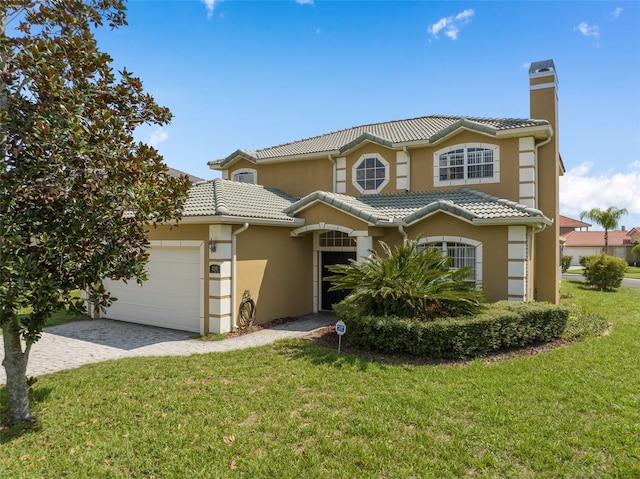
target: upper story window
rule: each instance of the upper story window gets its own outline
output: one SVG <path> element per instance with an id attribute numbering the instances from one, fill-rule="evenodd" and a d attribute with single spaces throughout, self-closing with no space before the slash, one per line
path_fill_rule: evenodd
<path id="1" fill-rule="evenodd" d="M 389 164 L 382 156 L 376 153 L 362 155 L 354 165 L 352 171 L 353 184 L 358 191 L 365 194 L 373 194 L 381 192 L 384 187 L 389 181 Z"/>
<path id="2" fill-rule="evenodd" d="M 499 183 L 499 147 L 495 145 L 478 143 L 469 143 L 442 148 L 434 153 L 434 186 L 446 186 L 487 183 Z"/>
<path id="3" fill-rule="evenodd" d="M 257 183 L 257 172 L 255 169 L 245 168 L 238 170 L 234 171 L 232 175 L 232 180 L 234 181 L 255 184 Z"/>

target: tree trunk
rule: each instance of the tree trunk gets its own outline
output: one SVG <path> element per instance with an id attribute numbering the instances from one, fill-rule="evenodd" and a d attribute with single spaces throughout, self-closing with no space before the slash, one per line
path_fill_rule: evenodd
<path id="1" fill-rule="evenodd" d="M 8 408 L 6 422 L 12 424 L 19 422 L 31 422 L 32 418 L 30 410 L 29 389 L 27 382 L 26 371 L 29 349 L 29 345 L 22 351 L 22 342 L 19 330 L 18 318 L 14 316 L 13 318 L 6 321 L 2 324 L 4 348 L 4 359 L 2 363 L 5 369 L 7 381 L 6 386 L 8 398 Z"/>

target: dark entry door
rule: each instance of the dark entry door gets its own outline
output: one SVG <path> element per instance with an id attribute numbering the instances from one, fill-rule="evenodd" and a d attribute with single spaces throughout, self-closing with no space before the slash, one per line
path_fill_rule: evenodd
<path id="1" fill-rule="evenodd" d="M 330 282 L 324 281 L 325 278 L 332 275 L 327 269 L 326 266 L 340 264 L 347 264 L 350 259 L 356 260 L 356 252 L 337 252 L 323 251 L 321 254 L 321 265 L 322 269 L 321 274 L 321 309 L 326 310 L 332 310 L 332 305 L 338 303 L 348 295 L 350 291 L 345 290 L 335 291 L 327 291 L 331 286 Z"/>

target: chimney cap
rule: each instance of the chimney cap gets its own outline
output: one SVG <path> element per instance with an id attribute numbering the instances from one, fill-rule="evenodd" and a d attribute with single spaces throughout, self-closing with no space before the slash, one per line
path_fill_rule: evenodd
<path id="1" fill-rule="evenodd" d="M 555 72 L 555 66 L 553 60 L 549 58 L 549 60 L 538 61 L 536 62 L 532 62 L 529 69 L 529 74 L 531 75 L 548 71 L 552 71 Z"/>

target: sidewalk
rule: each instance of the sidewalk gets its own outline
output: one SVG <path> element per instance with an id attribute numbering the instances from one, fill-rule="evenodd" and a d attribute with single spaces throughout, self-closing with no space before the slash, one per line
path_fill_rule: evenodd
<path id="1" fill-rule="evenodd" d="M 271 328 L 219 341 L 205 341 L 193 339 L 193 333 L 105 319 L 72 322 L 57 326 L 46 328 L 40 340 L 33 345 L 27 367 L 27 376 L 35 376 L 78 367 L 86 364 L 127 357 L 156 356 L 172 356 L 222 352 L 262 346 L 283 339 L 302 337 L 319 328 L 335 323 L 335 314 L 325 312 L 303 316 L 298 320 Z M 4 368 L 0 368 L 0 384 L 4 384 L 6 380 Z M 2 336 L 0 336 L 0 350 L 4 358 Z"/>

